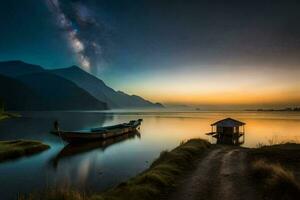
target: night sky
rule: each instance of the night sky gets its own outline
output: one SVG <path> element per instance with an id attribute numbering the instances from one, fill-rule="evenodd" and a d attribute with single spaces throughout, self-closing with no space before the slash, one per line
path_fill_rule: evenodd
<path id="1" fill-rule="evenodd" d="M 0 60 L 16 59 L 41 65 L 49 69 L 65 67 L 75 64 L 104 80 L 109 85 L 116 89 L 140 95 L 151 100 L 166 103 L 187 104 L 205 106 L 209 105 L 268 106 L 295 106 L 300 104 L 300 25 L 300 1 L 273 1 L 269 0 L 235 1 L 161 0 L 17 0 L 1 1 L 0 14 L 1 29 L 0 36 Z"/>

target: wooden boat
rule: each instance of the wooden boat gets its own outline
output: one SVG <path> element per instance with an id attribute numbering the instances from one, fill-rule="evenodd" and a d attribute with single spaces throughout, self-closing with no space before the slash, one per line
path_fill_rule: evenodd
<path id="1" fill-rule="evenodd" d="M 50 160 L 52 165 L 52 166 L 56 168 L 58 164 L 61 159 L 69 157 L 94 150 L 96 149 L 99 150 L 103 151 L 107 148 L 114 145 L 122 142 L 128 140 L 133 139 L 137 137 L 140 138 L 141 136 L 139 132 L 138 131 L 134 131 L 123 135 L 103 140 L 92 141 L 87 143 L 71 143 L 65 146 L 54 158 Z"/>
<path id="2" fill-rule="evenodd" d="M 109 139 L 110 138 L 116 137 L 132 132 L 136 131 L 140 127 L 142 120 L 143 119 L 139 119 L 137 120 L 133 120 L 128 123 L 125 123 L 112 126 L 103 127 L 97 128 L 93 128 L 88 131 L 57 131 L 57 135 L 59 136 L 65 141 L 69 143 L 79 143 L 90 142 Z"/>

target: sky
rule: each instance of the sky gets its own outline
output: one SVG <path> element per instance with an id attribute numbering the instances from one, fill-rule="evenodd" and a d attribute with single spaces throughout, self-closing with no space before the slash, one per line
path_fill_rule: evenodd
<path id="1" fill-rule="evenodd" d="M 0 14 L 1 31 L 0 36 L 0 60 L 16 59 L 40 65 L 49 69 L 67 67 L 75 64 L 105 81 L 109 85 L 115 89 L 142 96 L 150 100 L 170 104 L 201 106 L 275 107 L 300 106 L 300 25 L 300 1 L 288 1 L 256 0 L 249 1 L 161 0 L 7 0 L 1 1 Z"/>

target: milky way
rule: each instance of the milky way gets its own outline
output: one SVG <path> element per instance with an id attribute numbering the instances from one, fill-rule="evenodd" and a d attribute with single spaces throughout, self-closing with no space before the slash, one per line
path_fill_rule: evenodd
<path id="1" fill-rule="evenodd" d="M 51 11 L 54 15 L 56 19 L 58 25 L 64 33 L 74 53 L 76 53 L 77 59 L 82 68 L 83 68 L 87 71 L 94 73 L 97 73 L 104 63 L 101 41 L 101 29 L 104 29 L 100 25 L 96 20 L 91 10 L 80 1 L 73 1 L 51 0 L 46 0 L 48 6 Z"/>

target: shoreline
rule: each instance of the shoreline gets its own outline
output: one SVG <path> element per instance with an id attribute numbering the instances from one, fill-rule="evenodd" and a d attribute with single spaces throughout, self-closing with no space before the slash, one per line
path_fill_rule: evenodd
<path id="1" fill-rule="evenodd" d="M 177 147 L 171 151 L 163 151 L 157 159 L 145 171 L 126 181 L 121 183 L 114 187 L 102 192 L 85 195 L 69 188 L 67 189 L 54 189 L 50 191 L 44 191 L 19 197 L 19 200 L 29 200 L 42 199 L 46 200 L 55 199 L 78 200 L 124 200 L 128 199 L 135 200 L 146 200 L 155 199 L 170 200 L 174 199 L 183 200 L 194 199 L 199 194 L 201 198 L 210 199 L 220 199 L 221 197 L 225 200 L 233 199 L 243 194 L 248 199 L 281 199 L 285 197 L 292 200 L 300 196 L 300 173 L 297 172 L 300 166 L 300 144 L 290 144 L 292 143 L 264 146 L 256 148 L 248 148 L 226 145 L 217 145 L 211 144 L 204 140 L 198 139 L 192 139 L 186 142 L 183 142 Z M 228 185 L 232 185 L 232 188 L 240 187 L 240 193 L 234 190 L 228 189 Z M 214 191 L 206 188 L 210 184 Z"/>
<path id="2" fill-rule="evenodd" d="M 76 190 L 70 189 L 60 189 L 62 188 L 48 190 L 23 196 L 19 196 L 18 200 L 36 200 L 40 199 L 49 200 L 55 199 L 76 200 L 109 200 L 113 199 L 120 200 L 126 200 L 130 198 L 130 200 L 159 199 L 167 191 L 174 187 L 179 179 L 188 171 L 193 169 L 193 161 L 201 158 L 205 151 L 210 148 L 210 144 L 208 141 L 200 139 L 191 139 L 182 143 L 171 151 L 162 151 L 159 157 L 155 160 L 152 163 L 148 169 L 124 182 L 119 184 L 114 187 L 99 193 L 94 193 L 88 196 L 80 193 Z"/>

